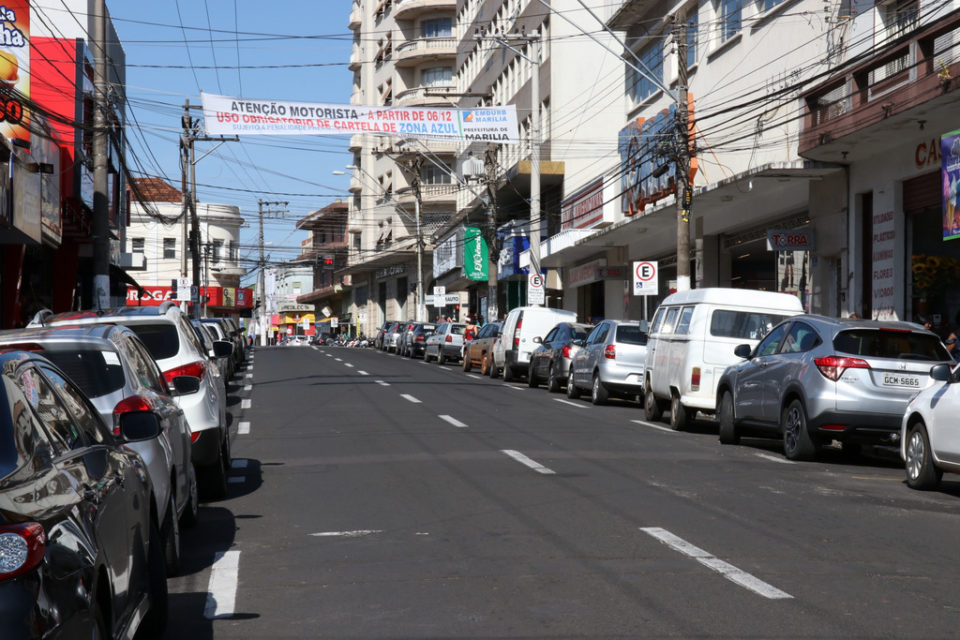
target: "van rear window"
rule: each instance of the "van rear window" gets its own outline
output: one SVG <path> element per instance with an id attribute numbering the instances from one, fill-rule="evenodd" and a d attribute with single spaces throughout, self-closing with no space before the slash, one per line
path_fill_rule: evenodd
<path id="1" fill-rule="evenodd" d="M 741 339 L 758 340 L 762 338 L 777 324 L 788 316 L 767 313 L 727 310 L 718 309 L 714 311 L 711 318 L 710 331 L 711 335 L 718 337 L 725 337 Z"/>
<path id="2" fill-rule="evenodd" d="M 617 326 L 616 337 L 616 342 L 625 344 L 640 345 L 647 345 L 647 334 L 640 330 L 639 326 L 623 325 Z"/>
<path id="3" fill-rule="evenodd" d="M 947 361 L 952 359 L 937 336 L 906 331 L 888 331 L 873 329 L 855 329 L 838 333 L 833 341 L 834 347 L 838 352 L 857 356 L 926 361 Z"/>

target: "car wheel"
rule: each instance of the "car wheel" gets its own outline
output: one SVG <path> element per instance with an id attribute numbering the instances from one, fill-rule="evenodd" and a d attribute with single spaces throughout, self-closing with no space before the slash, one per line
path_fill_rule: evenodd
<path id="1" fill-rule="evenodd" d="M 808 432 L 806 412 L 800 399 L 794 399 L 784 409 L 781 416 L 781 427 L 783 434 L 784 453 L 787 458 L 795 461 L 812 459 L 816 453 L 816 447 Z"/>
<path id="2" fill-rule="evenodd" d="M 581 395 L 579 389 L 574 382 L 574 376 L 571 370 L 567 383 L 567 397 L 571 399 L 578 399 Z"/>
<path id="3" fill-rule="evenodd" d="M 488 355 L 484 354 L 481 359 L 481 367 L 480 372 L 482 376 L 489 376 L 489 360 Z"/>
<path id="4" fill-rule="evenodd" d="M 505 364 L 503 370 L 503 379 L 506 383 L 514 380 L 514 373 L 512 368 L 509 364 Z"/>
<path id="5" fill-rule="evenodd" d="M 441 365 L 445 364 L 446 360 L 446 358 L 443 352 L 442 348 L 438 350 L 437 359 L 437 365 Z"/>
<path id="6" fill-rule="evenodd" d="M 682 405 L 679 392 L 674 391 L 671 396 L 671 405 L 670 410 L 671 414 L 669 424 L 670 428 L 676 431 L 680 431 L 685 429 L 689 426 L 690 418 L 690 414 L 687 408 Z"/>
<path id="7" fill-rule="evenodd" d="M 552 364 L 549 371 L 547 383 L 547 390 L 552 393 L 557 393 L 561 390 L 561 385 L 558 374 L 556 364 Z"/>
<path id="8" fill-rule="evenodd" d="M 496 365 L 492 354 L 489 354 L 488 374 L 491 379 L 495 379 L 499 378 L 500 371 Z"/>
<path id="9" fill-rule="evenodd" d="M 536 376 L 535 371 L 535 366 L 532 360 L 528 368 L 528 387 L 535 388 L 539 386 L 539 383 Z"/>
<path id="10" fill-rule="evenodd" d="M 218 459 L 214 465 L 202 469 L 202 474 L 204 478 L 204 493 L 211 499 L 217 500 L 224 499 L 227 494 L 227 478 L 229 465 L 229 461 L 221 448 Z"/>
<path id="11" fill-rule="evenodd" d="M 463 371 L 468 373 L 471 371 L 472 367 L 469 357 L 465 353 L 462 359 L 462 367 Z"/>
<path id="12" fill-rule="evenodd" d="M 162 528 L 162 532 L 164 548 L 166 576 L 175 576 L 179 574 L 181 563 L 181 539 L 175 499 L 171 491 L 167 507 L 167 511 Z"/>
<path id="13" fill-rule="evenodd" d="M 908 487 L 919 490 L 926 490 L 935 488 L 942 478 L 942 471 L 934 466 L 928 435 L 923 423 L 918 421 L 911 428 L 907 437 L 905 467 Z"/>
<path id="14" fill-rule="evenodd" d="M 167 578 L 165 570 L 164 551 L 161 533 L 155 519 L 151 518 L 147 555 L 147 584 L 150 600 L 150 608 L 143 623 L 152 637 L 160 637 L 167 625 L 168 615 L 168 595 Z"/>
<path id="15" fill-rule="evenodd" d="M 188 489 L 189 493 L 188 502 L 184 511 L 180 518 L 180 524 L 181 528 L 193 528 L 198 522 L 198 515 L 199 505 L 197 481 L 195 477 Z"/>
<path id="16" fill-rule="evenodd" d="M 720 444 L 739 444 L 740 438 L 737 431 L 734 419 L 734 407 L 732 395 L 730 391 L 725 391 L 721 397 L 718 413 L 719 428 L 718 431 Z"/>
<path id="17" fill-rule="evenodd" d="M 609 393 L 600 378 L 599 373 L 594 373 L 591 392 L 591 402 L 595 405 L 601 405 L 606 404 L 609 398 Z"/>
<path id="18" fill-rule="evenodd" d="M 659 400 L 657 399 L 648 382 L 646 386 L 644 397 L 644 408 L 646 421 L 660 421 L 662 418 L 662 407 Z"/>

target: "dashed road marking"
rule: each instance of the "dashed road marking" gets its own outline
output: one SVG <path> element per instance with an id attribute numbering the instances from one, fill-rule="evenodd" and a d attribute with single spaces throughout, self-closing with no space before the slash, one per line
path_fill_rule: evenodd
<path id="1" fill-rule="evenodd" d="M 575 407 L 583 409 L 588 407 L 588 405 L 582 402 L 575 402 L 568 400 L 557 398 L 555 398 L 555 401 Z"/>
<path id="2" fill-rule="evenodd" d="M 216 553 L 210 576 L 204 614 L 207 619 L 226 618 L 231 617 L 234 613 L 238 580 L 240 551 L 236 550 Z"/>
<path id="3" fill-rule="evenodd" d="M 246 477 L 240 476 L 232 476 L 227 479 L 229 484 L 241 484 L 246 482 Z"/>
<path id="4" fill-rule="evenodd" d="M 662 431 L 673 434 L 677 434 L 678 432 L 661 425 L 658 425 L 647 421 L 639 420 L 632 420 L 631 422 L 654 429 Z"/>
<path id="5" fill-rule="evenodd" d="M 473 379 L 481 379 L 481 376 L 474 374 L 468 374 L 470 373 L 466 374 L 466 377 Z"/>
<path id="6" fill-rule="evenodd" d="M 250 434 L 250 421 L 242 421 L 244 422 L 239 422 L 238 427 L 238 435 Z"/>
<path id="7" fill-rule="evenodd" d="M 796 464 L 795 462 L 782 457 L 777 456 L 764 453 L 756 453 L 755 455 L 758 457 L 766 460 L 783 464 Z"/>
<path id="8" fill-rule="evenodd" d="M 720 559 L 664 529 L 657 527 L 646 527 L 641 530 L 673 549 L 696 560 L 710 569 L 719 573 L 729 580 L 757 594 L 769 599 L 790 599 L 792 596 L 763 581 Z"/>
<path id="9" fill-rule="evenodd" d="M 251 379 L 253 378 L 253 374 L 252 373 L 248 373 L 243 376 L 247 379 Z"/>
<path id="10" fill-rule="evenodd" d="M 355 366 L 351 363 L 343 363 L 348 367 L 352 368 Z"/>
<path id="11" fill-rule="evenodd" d="M 252 391 L 252 385 L 248 384 L 243 387 L 243 391 L 247 392 Z"/>
<path id="12" fill-rule="evenodd" d="M 364 376 L 369 375 L 368 372 L 362 370 L 358 370 L 357 373 Z"/>
<path id="13" fill-rule="evenodd" d="M 413 403 L 421 403 L 421 401 L 415 397 L 411 395 L 407 394 L 401 394 L 401 397 Z"/>
<path id="14" fill-rule="evenodd" d="M 439 415 L 438 417 L 448 423 L 454 426 L 454 427 L 463 428 L 467 427 L 467 425 L 452 417 L 448 415 Z"/>
<path id="15" fill-rule="evenodd" d="M 311 533 L 310 536 L 317 537 L 346 537 L 348 538 L 361 537 L 377 533 L 380 533 L 384 530 L 353 530 L 351 531 L 335 531 Z"/>
<path id="16" fill-rule="evenodd" d="M 502 386 L 504 386 L 508 388 L 520 391 L 524 391 L 524 388 L 512 385 L 513 384 L 506 383 L 502 383 Z"/>
<path id="17" fill-rule="evenodd" d="M 513 450 L 501 450 L 501 452 L 524 465 L 542 474 L 549 475 L 555 474 L 554 471 L 538 463 L 520 452 Z"/>
<path id="18" fill-rule="evenodd" d="M 246 398 L 248 399 L 243 399 L 241 402 L 241 409 L 245 410 L 246 409 L 250 409 L 252 405 L 251 400 L 252 399 Z"/>
<path id="19" fill-rule="evenodd" d="M 385 386 L 390 386 L 390 384 L 382 380 L 376 380 L 376 382 L 378 385 Z"/>
<path id="20" fill-rule="evenodd" d="M 247 468 L 249 460 L 245 459 L 233 459 L 231 462 L 231 468 L 236 469 Z"/>

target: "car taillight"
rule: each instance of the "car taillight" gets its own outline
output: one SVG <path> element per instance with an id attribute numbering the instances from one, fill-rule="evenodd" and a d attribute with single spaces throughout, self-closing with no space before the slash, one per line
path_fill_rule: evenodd
<path id="1" fill-rule="evenodd" d="M 191 442 L 194 443 L 199 439 L 200 434 L 199 430 L 198 432 L 191 432 Z"/>
<path id="2" fill-rule="evenodd" d="M 452 335 L 450 335 L 448 334 L 445 338 L 445 342 L 447 342 L 449 343 L 453 341 L 452 339 Z"/>
<path id="3" fill-rule="evenodd" d="M 206 372 L 206 368 L 203 362 L 196 362 L 184 365 L 168 370 L 163 373 L 165 379 L 168 384 L 173 384 L 173 379 L 179 376 L 194 376 L 202 380 Z"/>
<path id="4" fill-rule="evenodd" d="M 520 339 L 520 333 L 522 326 L 522 317 L 518 319 L 514 333 L 514 348 L 518 348 Z"/>
<path id="5" fill-rule="evenodd" d="M 416 342 L 425 342 L 425 340 L 424 335 L 421 334 L 416 336 Z"/>
<path id="6" fill-rule="evenodd" d="M 10 579 L 28 572 L 40 564 L 44 557 L 46 540 L 44 529 L 39 523 L 30 522 L 8 525 L 0 525 L 0 580 Z"/>
<path id="7" fill-rule="evenodd" d="M 699 391 L 701 379 L 701 371 L 700 367 L 693 367 L 691 374 L 691 391 Z"/>
<path id="8" fill-rule="evenodd" d="M 570 359 L 571 355 L 571 350 L 570 345 L 564 345 L 562 349 L 562 357 Z"/>
<path id="9" fill-rule="evenodd" d="M 616 346 L 611 344 L 606 346 L 604 350 L 604 358 L 609 359 L 616 359 Z"/>
<path id="10" fill-rule="evenodd" d="M 865 361 L 861 359 L 837 356 L 827 356 L 814 359 L 819 372 L 827 378 L 833 381 L 839 380 L 845 370 L 851 368 L 870 369 L 870 365 Z"/>
<path id="11" fill-rule="evenodd" d="M 113 412 L 114 421 L 113 432 L 115 436 L 119 436 L 121 432 L 118 419 L 121 415 L 132 412 L 148 411 L 152 411 L 154 407 L 148 399 L 138 395 L 134 395 L 123 399 L 114 407 Z"/>

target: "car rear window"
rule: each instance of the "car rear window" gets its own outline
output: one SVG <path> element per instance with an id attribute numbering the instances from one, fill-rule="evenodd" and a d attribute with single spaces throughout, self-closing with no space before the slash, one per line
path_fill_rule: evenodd
<path id="1" fill-rule="evenodd" d="M 117 353 L 113 351 L 104 351 L 99 348 L 82 349 L 71 347 L 50 345 L 45 347 L 44 354 L 55 364 L 90 398 L 103 396 L 121 389 L 125 383 L 125 375 Z"/>
<path id="2" fill-rule="evenodd" d="M 169 323 L 160 323 L 154 324 L 139 323 L 129 325 L 148 349 L 155 360 L 159 361 L 176 356 L 179 350 L 179 339 L 176 327 Z"/>
<path id="3" fill-rule="evenodd" d="M 643 345 L 647 345 L 647 334 L 640 329 L 639 326 L 623 325 L 617 326 L 616 337 L 616 342 L 624 344 Z"/>
<path id="4" fill-rule="evenodd" d="M 840 332 L 833 340 L 834 347 L 838 352 L 857 356 L 928 361 L 944 361 L 952 359 L 937 336 L 917 332 L 875 329 L 854 329 Z"/>
<path id="5" fill-rule="evenodd" d="M 718 309 L 713 312 L 711 319 L 710 332 L 712 336 L 756 340 L 761 339 L 777 324 L 788 316 L 759 312 L 724 310 Z"/>
<path id="6" fill-rule="evenodd" d="M 454 335 L 463 335 L 465 331 L 465 325 L 452 325 L 450 328 L 450 333 Z"/>

